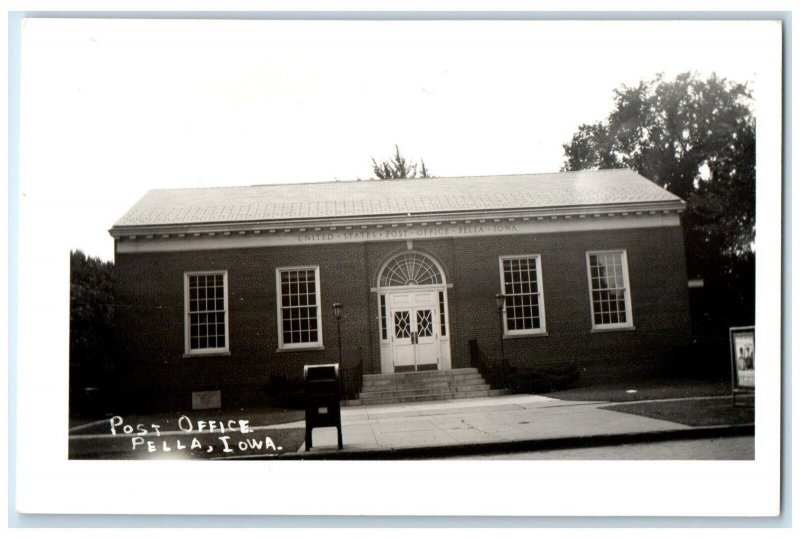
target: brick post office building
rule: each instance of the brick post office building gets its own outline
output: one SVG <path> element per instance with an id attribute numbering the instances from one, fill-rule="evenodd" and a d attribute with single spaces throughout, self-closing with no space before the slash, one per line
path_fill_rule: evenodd
<path id="1" fill-rule="evenodd" d="M 134 407 L 189 408 L 200 394 L 224 406 L 254 404 L 266 397 L 271 380 L 301 381 L 304 364 L 339 363 L 339 337 L 343 369 L 365 375 L 454 370 L 473 366 L 477 349 L 487 370 L 499 366 L 512 377 L 550 366 L 575 365 L 581 383 L 632 380 L 657 373 L 688 340 L 690 328 L 686 266 L 680 215 L 685 202 L 628 169 L 544 174 L 341 182 L 214 188 L 154 190 L 148 193 L 112 227 L 119 300 L 117 374 L 119 396 Z M 333 303 L 342 304 L 341 320 L 334 318 Z M 505 305 L 499 314 L 497 294 L 503 294 Z"/>

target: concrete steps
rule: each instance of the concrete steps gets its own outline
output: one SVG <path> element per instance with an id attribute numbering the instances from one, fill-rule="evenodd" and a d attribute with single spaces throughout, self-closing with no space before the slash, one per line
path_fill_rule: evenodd
<path id="1" fill-rule="evenodd" d="M 480 375 L 471 375 L 469 376 L 459 376 L 451 378 L 433 378 L 429 380 L 416 378 L 398 381 L 390 381 L 384 380 L 374 383 L 369 383 L 365 381 L 362 388 L 362 392 L 371 391 L 383 391 L 396 389 L 436 388 L 456 387 L 466 385 L 478 385 L 486 383 Z"/>
<path id="2" fill-rule="evenodd" d="M 490 390 L 490 385 L 485 384 L 457 385 L 452 385 L 433 387 L 416 386 L 408 388 L 402 387 L 377 391 L 362 391 L 359 396 L 361 399 L 378 398 L 383 397 L 390 393 L 397 396 L 413 396 L 424 395 L 430 393 L 442 393 L 453 392 L 455 393 Z"/>
<path id="3" fill-rule="evenodd" d="M 492 390 L 475 368 L 463 368 L 450 370 L 371 375 L 364 375 L 362 390 L 357 400 L 345 402 L 349 405 L 366 405 L 419 402 L 493 396 L 509 394 L 507 390 Z"/>

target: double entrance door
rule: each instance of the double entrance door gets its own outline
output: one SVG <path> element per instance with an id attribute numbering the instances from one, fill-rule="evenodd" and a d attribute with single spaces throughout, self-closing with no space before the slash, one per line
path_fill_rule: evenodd
<path id="1" fill-rule="evenodd" d="M 430 370 L 442 368 L 441 363 L 439 296 L 437 291 L 417 291 L 413 292 L 396 292 L 391 294 L 389 325 L 391 332 L 391 353 L 394 373 L 415 370 Z"/>

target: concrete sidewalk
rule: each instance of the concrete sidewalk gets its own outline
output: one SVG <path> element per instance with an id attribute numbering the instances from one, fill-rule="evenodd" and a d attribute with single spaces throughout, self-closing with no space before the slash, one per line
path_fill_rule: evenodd
<path id="1" fill-rule="evenodd" d="M 536 395 L 505 396 L 419 403 L 344 407 L 342 413 L 343 451 L 337 448 L 336 428 L 316 428 L 313 432 L 313 448 L 309 451 L 302 445 L 297 453 L 284 454 L 279 458 L 324 459 L 367 459 L 420 458 L 459 454 L 573 447 L 753 434 L 753 426 L 691 427 L 673 422 L 602 409 L 608 402 L 565 401 Z M 304 421 L 299 421 L 270 428 L 304 428 Z"/>

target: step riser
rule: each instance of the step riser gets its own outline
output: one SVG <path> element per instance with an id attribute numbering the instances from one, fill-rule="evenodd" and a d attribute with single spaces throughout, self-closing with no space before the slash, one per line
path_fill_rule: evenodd
<path id="1" fill-rule="evenodd" d="M 451 393 L 461 393 L 475 391 L 482 391 L 489 390 L 490 386 L 486 383 L 474 385 L 445 388 L 425 388 L 407 389 L 392 391 L 360 392 L 360 398 L 364 399 L 369 398 L 379 398 L 398 397 L 429 394 L 434 392 Z"/>
<path id="2" fill-rule="evenodd" d="M 413 379 L 415 380 L 395 381 L 386 380 L 377 382 L 364 382 L 362 388 L 380 388 L 403 387 L 435 385 L 456 385 L 480 382 L 484 379 L 481 376 L 469 375 L 464 377 L 448 378 L 425 380 Z"/>
<path id="3" fill-rule="evenodd" d="M 418 384 L 403 386 L 369 387 L 363 387 L 360 393 L 391 393 L 401 391 L 430 390 L 439 390 L 443 391 L 467 387 L 480 386 L 486 384 L 485 380 L 479 379 L 467 383 L 453 384 Z"/>
<path id="4" fill-rule="evenodd" d="M 365 375 L 363 379 L 363 386 L 358 398 L 352 402 L 367 405 L 435 401 L 494 396 L 508 393 L 503 390 L 492 390 L 475 367 L 449 370 Z"/>
<path id="5" fill-rule="evenodd" d="M 401 378 L 409 378 L 418 377 L 425 378 L 441 376 L 449 376 L 463 374 L 479 374 L 476 368 L 462 368 L 460 369 L 425 371 L 421 371 L 401 373 L 385 374 L 365 374 L 363 377 L 365 381 L 370 380 L 390 379 Z"/>
<path id="6" fill-rule="evenodd" d="M 364 376 L 364 382 L 377 383 L 396 380 L 419 380 L 417 379 L 431 380 L 463 377 L 480 376 L 482 375 L 479 373 L 467 372 L 446 372 L 436 375 L 425 375 L 422 373 L 413 373 L 413 375 L 381 375 L 378 377 L 372 377 Z"/>
<path id="7" fill-rule="evenodd" d="M 401 402 L 397 400 L 387 399 L 382 399 L 381 402 L 375 402 L 374 399 L 369 402 L 364 402 L 360 399 L 342 401 L 342 406 L 361 406 L 369 404 L 375 405 L 376 404 L 395 404 Z M 501 396 L 510 394 L 510 391 L 505 389 L 497 389 L 493 390 L 488 390 L 488 396 L 490 397 Z M 441 398 L 428 398 L 424 400 L 455 400 L 452 398 L 447 399 Z M 425 401 L 416 401 L 420 403 Z M 409 403 L 413 401 L 405 401 Z"/>
<path id="8" fill-rule="evenodd" d="M 418 402 L 441 400 L 451 400 L 467 398 L 487 397 L 491 395 L 489 390 L 483 390 L 481 391 L 476 391 L 456 393 L 435 393 L 402 397 L 378 398 L 364 398 L 360 399 L 362 404 L 367 405 Z"/>

